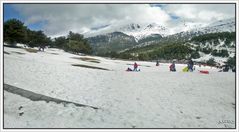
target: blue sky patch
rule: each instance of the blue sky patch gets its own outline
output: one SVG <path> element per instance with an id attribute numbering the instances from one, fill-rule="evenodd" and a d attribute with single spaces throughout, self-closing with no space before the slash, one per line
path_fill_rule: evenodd
<path id="1" fill-rule="evenodd" d="M 164 4 L 150 4 L 151 7 L 158 7 L 162 9 L 163 9 L 168 5 Z"/>
<path id="2" fill-rule="evenodd" d="M 20 14 L 18 10 L 16 10 L 16 7 L 12 6 L 17 4 L 8 4 L 4 3 L 3 6 L 4 4 L 4 22 L 10 19 L 14 19 L 14 18 L 19 20 L 23 22 L 25 25 L 26 26 L 30 29 L 33 30 L 41 30 L 44 26 L 45 25 L 47 24 L 47 21 L 42 21 L 27 25 L 25 24 L 26 18 L 25 18 Z"/>
<path id="3" fill-rule="evenodd" d="M 11 5 L 13 4 L 5 4 L 7 3 L 3 4 L 4 12 L 3 16 L 4 14 L 4 22 L 10 19 L 14 19 L 13 18 L 17 19 L 21 21 L 25 20 L 24 19 L 14 7 L 14 6 Z"/>
<path id="4" fill-rule="evenodd" d="M 45 24 L 46 26 L 47 22 L 48 21 L 41 21 L 39 22 L 38 22 L 31 24 L 28 25 L 26 26 L 32 30 L 42 30 Z"/>
<path id="5" fill-rule="evenodd" d="M 181 17 L 171 14 L 169 14 L 172 19 L 175 20 L 180 18 Z"/>

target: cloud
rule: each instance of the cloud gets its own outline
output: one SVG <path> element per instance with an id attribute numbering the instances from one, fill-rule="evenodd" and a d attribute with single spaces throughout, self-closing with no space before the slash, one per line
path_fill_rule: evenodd
<path id="1" fill-rule="evenodd" d="M 170 4 L 164 9 L 168 12 L 180 17 L 186 21 L 193 21 L 202 22 L 206 22 L 224 19 L 230 18 L 235 16 L 235 6 L 232 4 Z"/>
<path id="2" fill-rule="evenodd" d="M 47 22 L 43 29 L 46 34 L 51 36 L 55 36 L 67 34 L 70 30 L 75 32 L 79 32 L 81 33 L 91 29 L 91 28 L 105 25 L 116 24 L 124 24 L 134 22 L 138 23 L 155 22 L 165 25 L 166 22 L 170 20 L 170 16 L 164 11 L 159 8 L 153 8 L 149 6 L 151 5 L 145 4 L 16 4 L 14 7 L 26 18 L 25 23 L 27 25 L 31 24 L 36 23 L 43 20 Z"/>
<path id="3" fill-rule="evenodd" d="M 170 14 L 172 18 L 178 18 L 176 19 L 172 19 L 168 24 L 169 29 L 171 33 L 175 33 L 188 30 L 198 26 L 204 26 L 208 25 L 213 22 L 216 21 L 230 18 L 235 17 L 235 8 L 234 4 L 169 4 L 165 5 L 164 3 L 163 8 L 166 13 Z"/>
<path id="4" fill-rule="evenodd" d="M 180 29 L 178 25 L 183 23 L 189 24 L 193 22 L 195 23 L 204 24 L 211 22 L 213 20 L 217 20 L 232 17 L 234 16 L 234 5 L 222 4 L 159 4 L 161 5 L 153 4 L 16 4 L 14 6 L 19 13 L 25 18 L 25 24 L 27 25 L 36 23 L 44 21 L 43 31 L 48 35 L 52 37 L 63 35 L 65 35 L 70 31 L 82 33 L 89 31 L 93 28 L 98 27 L 102 27 L 106 25 L 122 25 L 132 23 L 157 23 L 172 29 L 172 32 L 179 31 Z"/>

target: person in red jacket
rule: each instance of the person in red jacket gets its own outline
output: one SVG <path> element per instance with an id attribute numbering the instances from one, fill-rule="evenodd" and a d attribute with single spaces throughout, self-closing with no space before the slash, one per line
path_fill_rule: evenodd
<path id="1" fill-rule="evenodd" d="M 132 71 L 137 71 L 138 65 L 135 61 L 134 66 L 134 70 Z"/>
<path id="2" fill-rule="evenodd" d="M 173 62 L 169 67 L 170 71 L 175 72 L 176 72 L 175 61 L 173 61 Z"/>

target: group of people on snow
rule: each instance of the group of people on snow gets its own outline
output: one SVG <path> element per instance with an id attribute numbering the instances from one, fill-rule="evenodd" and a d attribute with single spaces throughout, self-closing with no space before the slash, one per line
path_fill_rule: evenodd
<path id="1" fill-rule="evenodd" d="M 138 69 L 138 65 L 139 66 L 135 61 L 133 70 L 132 69 L 128 67 L 128 69 L 126 71 L 140 71 L 140 69 Z"/>
<path id="2" fill-rule="evenodd" d="M 183 71 L 188 72 L 188 71 L 193 72 L 195 70 L 194 63 L 191 59 L 190 59 L 187 64 L 187 67 L 184 68 Z M 176 65 L 175 67 L 176 60 L 173 60 L 171 65 L 169 66 L 169 70 L 172 72 L 176 72 Z M 135 62 L 133 66 L 135 68 L 132 69 L 128 67 L 126 71 L 139 71 L 141 70 L 137 67 L 140 66 Z M 156 64 L 156 66 L 159 66 L 159 62 L 157 59 Z"/>
<path id="3" fill-rule="evenodd" d="M 187 66 L 184 68 L 183 67 L 183 72 L 193 72 L 195 69 L 194 63 L 192 59 L 188 60 Z M 175 66 L 176 60 L 173 60 L 172 64 L 169 66 L 170 71 L 175 72 L 176 71 L 176 67 Z"/>
<path id="4" fill-rule="evenodd" d="M 190 72 L 188 71 L 193 72 L 195 70 L 194 63 L 192 60 L 193 59 L 190 59 L 187 64 L 187 68 L 186 66 L 183 70 L 183 72 Z M 176 71 L 176 67 L 175 66 L 176 60 L 173 60 L 172 64 L 169 66 L 170 71 L 175 72 Z"/>

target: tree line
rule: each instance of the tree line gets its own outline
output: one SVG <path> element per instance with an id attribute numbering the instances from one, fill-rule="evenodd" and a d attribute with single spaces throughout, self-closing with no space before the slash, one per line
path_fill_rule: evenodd
<path id="1" fill-rule="evenodd" d="M 108 56 L 114 58 L 128 59 L 135 60 L 142 60 L 144 61 L 162 59 L 168 60 L 175 59 L 185 59 L 194 58 L 198 58 L 200 57 L 199 53 L 193 50 L 188 46 L 181 43 L 168 43 L 170 44 L 165 44 L 161 46 L 150 51 L 148 50 L 145 51 L 147 52 L 133 52 L 133 50 L 120 53 L 113 52 L 109 52 L 103 55 L 104 56 Z"/>
<path id="2" fill-rule="evenodd" d="M 70 31 L 68 35 L 66 37 L 64 36 L 59 37 L 52 39 L 46 35 L 43 31 L 39 30 L 39 31 L 30 30 L 27 26 L 23 25 L 25 24 L 19 20 L 15 19 L 10 19 L 5 22 L 4 21 L 3 29 L 3 33 L 4 39 L 3 37 L 4 42 L 10 45 L 11 46 L 16 46 L 17 43 L 20 43 L 25 44 L 30 47 L 46 47 L 46 46 L 58 48 L 62 49 L 68 52 L 71 52 L 76 54 L 81 53 L 90 54 L 92 53 L 92 49 L 89 44 L 87 40 L 84 37 L 84 36 L 78 33 L 74 33 Z"/>

